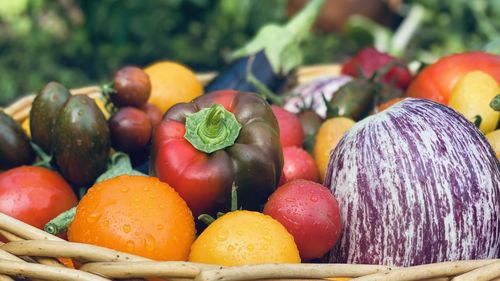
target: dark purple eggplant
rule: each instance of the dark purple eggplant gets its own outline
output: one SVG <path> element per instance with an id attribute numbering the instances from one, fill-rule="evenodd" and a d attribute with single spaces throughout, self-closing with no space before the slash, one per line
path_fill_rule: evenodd
<path id="1" fill-rule="evenodd" d="M 233 53 L 232 58 L 235 61 L 224 71 L 223 71 L 208 84 L 205 89 L 205 94 L 217 90 L 232 89 L 244 92 L 259 92 L 271 101 L 275 98 L 271 97 L 269 91 L 273 92 L 279 90 L 286 80 L 287 76 L 298 66 L 302 63 L 302 55 L 300 51 L 299 45 L 306 36 L 315 20 L 325 0 L 312 0 L 302 11 L 284 26 L 273 25 L 267 25 L 260 29 L 256 36 L 242 48 Z M 264 88 L 267 92 L 262 94 Z"/>
<path id="2" fill-rule="evenodd" d="M 259 92 L 255 85 L 248 81 L 248 71 L 250 56 L 245 56 L 234 61 L 226 70 L 222 72 L 206 86 L 205 91 L 207 93 L 212 91 L 228 89 L 233 89 L 245 92 Z M 271 65 L 264 52 L 265 51 L 260 51 L 253 56 L 253 60 L 251 66 L 251 71 L 252 75 L 270 90 L 274 92 L 278 91 L 282 86 L 286 80 L 286 75 L 274 72 Z"/>

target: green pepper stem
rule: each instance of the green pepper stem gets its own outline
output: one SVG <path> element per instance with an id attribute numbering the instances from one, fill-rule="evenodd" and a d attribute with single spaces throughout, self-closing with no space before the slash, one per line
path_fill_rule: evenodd
<path id="1" fill-rule="evenodd" d="M 76 213 L 76 207 L 74 207 L 62 213 L 50 221 L 44 226 L 44 230 L 49 233 L 55 235 L 66 232 L 69 225 L 73 220 Z"/>
<path id="2" fill-rule="evenodd" d="M 219 138 L 224 138 L 227 133 L 227 130 L 225 130 L 223 122 L 224 120 L 224 114 L 225 108 L 219 105 L 213 105 L 210 109 L 208 114 L 206 118 L 203 122 L 198 128 L 198 134 L 203 141 L 208 143 L 213 141 Z"/>
<path id="3" fill-rule="evenodd" d="M 196 113 L 192 114 L 186 116 L 186 132 L 184 136 L 194 147 L 203 152 L 210 153 L 233 145 L 238 137 L 241 126 L 238 122 L 233 114 L 225 109 L 221 104 L 215 104 L 208 108 L 203 109 Z"/>

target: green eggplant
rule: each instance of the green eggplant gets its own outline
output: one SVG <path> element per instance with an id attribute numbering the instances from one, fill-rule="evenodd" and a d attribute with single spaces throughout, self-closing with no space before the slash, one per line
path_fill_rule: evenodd
<path id="1" fill-rule="evenodd" d="M 2 111 L 0 111 L 0 170 L 4 170 L 23 165 L 29 164 L 36 158 L 28 137 L 18 122 L 17 122 L 11 117 Z"/>
<path id="2" fill-rule="evenodd" d="M 84 95 L 76 95 L 70 97 L 59 112 L 56 118 L 52 139 L 53 153 L 56 165 L 63 177 L 67 180 L 75 187 L 87 187 L 93 184 L 97 177 L 105 171 L 107 166 L 107 160 L 110 149 L 110 134 L 108 125 L 104 115 L 92 99 Z"/>
<path id="3" fill-rule="evenodd" d="M 30 112 L 30 129 L 32 137 L 32 141 L 42 148 L 42 150 L 48 154 L 52 154 L 52 134 L 55 121 L 57 114 L 64 104 L 69 98 L 71 95 L 68 89 L 67 89 L 62 85 L 56 82 L 50 82 L 38 93 L 33 102 Z"/>

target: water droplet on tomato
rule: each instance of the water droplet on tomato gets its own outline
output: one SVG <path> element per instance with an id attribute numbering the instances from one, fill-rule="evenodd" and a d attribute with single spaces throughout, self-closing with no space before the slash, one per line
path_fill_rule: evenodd
<path id="1" fill-rule="evenodd" d="M 290 203 L 294 203 L 295 201 L 295 199 L 293 198 L 285 198 L 285 201 Z"/>
<path id="2" fill-rule="evenodd" d="M 229 245 L 227 248 L 227 249 L 229 252 L 233 252 L 235 249 L 236 248 L 232 245 Z"/>
<path id="3" fill-rule="evenodd" d="M 154 237 L 150 234 L 147 234 L 145 238 L 146 247 L 148 251 L 154 251 L 155 249 L 156 241 Z"/>
<path id="4" fill-rule="evenodd" d="M 227 233 L 223 232 L 219 233 L 217 235 L 217 240 L 223 242 L 221 241 L 225 241 L 227 238 Z"/>
<path id="5" fill-rule="evenodd" d="M 100 215 L 101 214 L 96 213 L 92 213 L 86 218 L 88 219 L 86 219 L 88 223 L 94 223 L 99 219 Z"/>
<path id="6" fill-rule="evenodd" d="M 160 204 L 159 207 L 160 209 L 164 209 L 166 207 L 162 204 Z"/>
<path id="7" fill-rule="evenodd" d="M 134 241 L 130 240 L 126 243 L 126 248 L 128 252 L 133 252 L 135 248 L 135 244 Z"/>
<path id="8" fill-rule="evenodd" d="M 155 199 L 156 197 L 156 195 L 154 194 L 152 194 L 148 197 L 151 199 Z"/>
<path id="9" fill-rule="evenodd" d="M 103 222 L 104 226 L 105 227 L 107 227 L 105 228 L 109 227 L 109 220 L 106 220 Z"/>
<path id="10" fill-rule="evenodd" d="M 124 224 L 126 225 L 123 225 L 122 229 L 125 233 L 129 233 L 131 230 L 131 226 L 128 224 Z"/>
<path id="11" fill-rule="evenodd" d="M 157 230 L 163 230 L 164 229 L 164 225 L 160 224 L 157 225 Z"/>
<path id="12" fill-rule="evenodd" d="M 313 196 L 310 197 L 310 201 L 315 202 L 319 201 L 318 200 L 318 197 L 313 195 Z"/>
<path id="13" fill-rule="evenodd" d="M 145 191 L 149 191 L 150 189 L 148 186 L 144 186 L 143 189 Z"/>
<path id="14" fill-rule="evenodd" d="M 128 192 L 129 188 L 128 190 L 128 187 L 123 187 L 119 190 L 124 193 Z"/>
<path id="15" fill-rule="evenodd" d="M 248 246 L 246 247 L 249 252 L 253 252 L 254 248 L 255 247 L 251 244 L 248 244 L 250 245 L 246 245 Z"/>

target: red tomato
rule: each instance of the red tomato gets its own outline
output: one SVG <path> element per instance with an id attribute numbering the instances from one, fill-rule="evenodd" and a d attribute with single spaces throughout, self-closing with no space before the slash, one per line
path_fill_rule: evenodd
<path id="1" fill-rule="evenodd" d="M 400 62 L 389 69 L 384 75 L 382 79 L 384 83 L 394 83 L 394 85 L 401 89 L 406 89 L 412 80 L 412 76 L 405 64 L 396 58 L 385 53 L 381 52 L 374 48 L 364 48 L 353 57 L 342 65 L 341 73 L 355 77 L 359 77 L 359 70 L 362 70 L 363 76 L 369 78 L 377 71 L 378 71 L 387 64 L 393 62 Z"/>
<path id="2" fill-rule="evenodd" d="M 430 99 L 443 104 L 447 105 L 449 97 L 453 88 L 460 78 L 470 71 L 479 70 L 485 72 L 494 77 L 497 82 L 500 83 L 500 56 L 483 52 L 467 52 L 444 57 L 424 69 L 415 79 L 411 84 L 407 92 L 407 96 L 418 98 L 423 98 Z"/>
<path id="3" fill-rule="evenodd" d="M 10 216 L 41 229 L 43 229 L 44 225 L 59 214 L 77 205 L 77 199 L 69 184 L 58 174 L 46 168 L 31 166 L 21 166 L 6 171 L 0 174 L 0 212 L 4 213 Z"/>
<path id="4" fill-rule="evenodd" d="M 303 179 L 312 181 L 319 182 L 319 174 L 318 169 L 314 160 L 311 155 L 301 148 L 294 146 L 291 146 L 283 148 L 283 154 L 284 160 L 283 171 L 282 175 L 280 179 L 280 185 L 284 184 L 290 181 L 297 179 Z"/>
<path id="5" fill-rule="evenodd" d="M 263 213 L 272 217 L 282 223 L 294 238 L 300 253 L 301 259 L 306 260 L 321 257 L 333 247 L 341 235 L 341 229 L 340 210 L 337 201 L 327 188 L 320 184 L 305 180 L 294 180 L 278 188 L 269 198 L 265 206 Z"/>
<path id="6" fill-rule="evenodd" d="M 274 114 L 278 122 L 280 133 L 280 142 L 282 147 L 293 146 L 302 147 L 304 140 L 304 134 L 300 120 L 296 115 L 276 105 L 272 105 L 271 107 Z"/>

